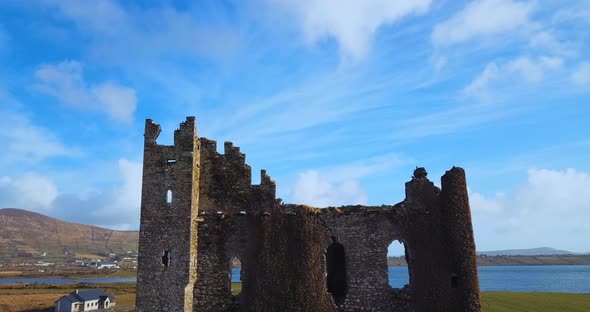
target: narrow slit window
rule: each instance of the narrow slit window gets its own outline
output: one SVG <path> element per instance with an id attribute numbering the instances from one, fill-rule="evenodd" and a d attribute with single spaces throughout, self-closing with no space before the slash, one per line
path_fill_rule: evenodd
<path id="1" fill-rule="evenodd" d="M 167 250 L 163 252 L 162 259 L 162 265 L 166 268 L 164 269 L 168 269 L 170 265 L 170 251 Z"/>
<path id="2" fill-rule="evenodd" d="M 167 203 L 170 204 L 172 203 L 172 192 L 173 191 L 169 190 L 167 192 Z"/>
<path id="3" fill-rule="evenodd" d="M 230 269 L 231 289 L 231 293 L 234 297 L 235 296 L 241 293 L 242 287 L 242 264 L 240 259 L 236 256 L 234 256 L 230 261 Z"/>
<path id="4" fill-rule="evenodd" d="M 173 164 L 176 163 L 176 159 L 167 159 L 167 163 L 169 164 Z"/>

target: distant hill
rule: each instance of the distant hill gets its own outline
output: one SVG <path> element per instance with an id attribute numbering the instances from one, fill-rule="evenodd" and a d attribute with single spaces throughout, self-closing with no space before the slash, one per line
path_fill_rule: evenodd
<path id="1" fill-rule="evenodd" d="M 94 226 L 66 222 L 37 213 L 19 209 L 6 208 L 0 210 L 0 262 L 8 262 L 21 261 L 27 259 L 42 259 L 48 261 L 62 261 L 76 256 L 89 258 L 101 254 L 108 254 L 109 252 L 122 253 L 129 251 L 137 251 L 138 245 L 138 231 L 117 231 Z M 42 252 L 47 254 L 41 258 Z"/>
<path id="2" fill-rule="evenodd" d="M 575 255 L 580 253 L 569 252 L 571 251 L 560 250 L 548 247 L 539 247 L 541 248 L 523 249 L 500 250 L 494 251 L 481 251 L 477 252 L 478 255 L 497 256 L 514 256 L 518 255 L 527 256 L 556 255 Z"/>

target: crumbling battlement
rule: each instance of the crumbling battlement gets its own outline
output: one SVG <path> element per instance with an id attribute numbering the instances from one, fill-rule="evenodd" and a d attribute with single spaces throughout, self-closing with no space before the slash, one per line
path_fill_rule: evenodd
<path id="1" fill-rule="evenodd" d="M 261 209 L 260 201 L 274 200 L 276 192 L 276 186 L 264 169 L 261 173 L 261 185 L 252 185 L 251 168 L 245 161 L 245 155 L 241 153 L 239 147 L 234 147 L 232 142 L 224 142 L 224 154 L 218 154 L 216 141 L 200 137 L 201 149 L 200 173 L 202 182 L 199 190 L 200 194 L 199 211 L 204 214 L 215 213 L 223 208 L 224 212 L 235 213 L 241 211 L 253 211 Z"/>
<path id="2" fill-rule="evenodd" d="M 406 182 L 406 200 L 394 205 L 329 207 L 320 209 L 304 205 L 282 204 L 275 199 L 276 186 L 264 169 L 259 185 L 251 185 L 251 168 L 245 161 L 245 155 L 230 142 L 224 142 L 224 154 L 217 153 L 216 141 L 197 137 L 194 117 L 188 117 L 174 133 L 174 146 L 157 145 L 157 138 L 161 131 L 160 126 L 150 120 L 146 120 L 137 296 L 137 311 L 481 311 L 475 258 L 475 247 L 464 170 L 455 166 L 444 174 L 440 189 L 430 181 L 424 168 L 417 168 L 410 182 Z M 386 249 L 394 240 L 404 244 L 411 283 L 402 289 L 389 287 Z M 241 262 L 242 292 L 235 297 L 231 292 L 231 261 L 236 258 Z"/>

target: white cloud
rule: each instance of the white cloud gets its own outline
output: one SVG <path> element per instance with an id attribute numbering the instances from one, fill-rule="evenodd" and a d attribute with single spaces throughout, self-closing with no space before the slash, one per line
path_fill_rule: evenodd
<path id="1" fill-rule="evenodd" d="M 485 99 L 490 96 L 489 89 L 492 85 L 504 82 L 518 82 L 514 78 L 519 78 L 529 83 L 537 83 L 543 80 L 547 73 L 556 71 L 562 68 L 563 64 L 563 60 L 558 57 L 551 57 L 543 56 L 536 59 L 532 59 L 526 56 L 521 57 L 499 65 L 494 62 L 489 63 L 483 71 L 468 85 L 464 88 L 463 93 L 468 96 L 476 96 Z"/>
<path id="2" fill-rule="evenodd" d="M 546 71 L 555 70 L 559 69 L 563 64 L 563 60 L 559 58 L 555 57 L 546 57 L 544 56 L 535 61 L 527 57 L 521 57 L 511 62 L 506 65 L 506 71 L 511 72 L 517 73 L 527 81 L 530 82 L 537 82 L 543 79 L 544 75 Z"/>
<path id="3" fill-rule="evenodd" d="M 571 77 L 574 83 L 578 84 L 579 85 L 590 85 L 590 62 L 586 61 L 587 62 L 583 62 L 576 67 L 573 72 Z"/>
<path id="4" fill-rule="evenodd" d="M 336 206 L 358 204 L 366 205 L 368 201 L 368 197 L 366 192 L 360 184 L 359 179 L 376 174 L 401 165 L 413 162 L 411 159 L 404 159 L 397 155 L 393 154 L 389 154 L 380 157 L 376 157 L 357 162 L 323 168 L 319 170 L 308 170 L 299 174 L 297 179 L 292 188 L 291 193 L 292 200 L 296 203 L 310 205 L 318 207 Z"/>
<path id="5" fill-rule="evenodd" d="M 118 119 L 127 121 L 132 119 L 136 106 L 137 99 L 135 90 L 127 87 L 122 87 L 108 82 L 92 88 L 92 94 L 96 97 L 97 101 L 103 105 L 106 112 L 110 115 Z"/>
<path id="6" fill-rule="evenodd" d="M 485 245 L 483 249 L 550 246 L 573 249 L 571 251 L 588 251 L 586 246 L 580 246 L 576 240 L 571 242 L 567 239 L 577 231 L 590 236 L 590 228 L 586 228 L 587 222 L 590 218 L 590 194 L 587 190 L 590 186 L 590 174 L 573 169 L 559 170 L 537 169 L 529 169 L 527 181 L 507 194 L 502 193 L 487 197 L 477 192 L 470 192 L 470 201 L 476 234 Z"/>
<path id="7" fill-rule="evenodd" d="M 0 178 L 0 207 L 26 208 L 40 210 L 46 210 L 50 208 L 52 203 L 58 196 L 58 190 L 56 185 L 50 178 L 34 173 L 26 173 L 15 178 L 5 177 Z"/>
<path id="8" fill-rule="evenodd" d="M 108 216 L 116 213 L 118 211 L 129 211 L 135 213 L 139 216 L 139 211 L 141 198 L 142 180 L 142 169 L 143 171 L 142 163 L 132 162 L 126 159 L 120 159 L 118 162 L 118 166 L 121 178 L 123 182 L 120 187 L 112 190 L 111 199 L 113 203 L 103 211 L 98 211 Z"/>
<path id="9" fill-rule="evenodd" d="M 74 148 L 68 147 L 50 130 L 36 125 L 25 115 L 18 112 L 7 110 L 0 110 L 0 144 L 3 148 L 3 152 L 0 155 L 0 161 L 5 165 L 12 165 L 17 163 L 34 164 L 50 157 L 69 156 L 74 156 L 79 154 L 78 150 Z M 11 105 L 4 101 L 4 98 L 0 97 L 0 102 L 7 105 Z"/>
<path id="10" fill-rule="evenodd" d="M 0 177 L 0 207 L 14 207 L 39 212 L 62 220 L 79 223 L 105 226 L 109 228 L 126 229 L 136 229 L 139 224 L 141 192 L 142 164 L 124 159 L 119 159 L 116 166 L 120 176 L 120 184 L 111 186 L 102 191 L 98 190 L 76 194 L 68 192 L 67 186 L 62 186 L 60 190 L 52 178 L 34 173 L 28 173 L 14 177 Z"/>
<path id="11" fill-rule="evenodd" d="M 463 130 L 476 127 L 502 119 L 514 114 L 517 110 L 513 107 L 506 107 L 499 109 L 491 105 L 474 105 L 471 103 L 450 108 L 446 108 L 430 113 L 415 117 L 411 117 L 396 123 L 396 129 L 392 133 L 390 138 L 398 142 L 406 142 L 433 136 L 443 136 Z"/>
<path id="12" fill-rule="evenodd" d="M 349 1 L 329 0 L 290 0 L 286 1 L 271 1 L 276 5 L 285 9 L 294 14 L 301 25 L 305 40 L 309 45 L 314 44 L 326 38 L 333 37 L 339 44 L 342 54 L 355 60 L 359 60 L 367 56 L 371 47 L 373 36 L 380 26 L 393 23 L 409 15 L 416 14 L 424 14 L 430 7 L 431 0 L 398 1 L 380 0 L 353 0 Z"/>
<path id="13" fill-rule="evenodd" d="M 504 194 L 500 193 L 495 195 L 495 197 L 491 199 L 487 198 L 482 194 L 477 192 L 473 192 L 469 191 L 469 197 L 472 208 L 479 212 L 480 211 L 485 213 L 496 214 L 504 212 L 504 206 L 500 203 L 505 198 Z"/>
<path id="14" fill-rule="evenodd" d="M 74 22 L 80 26 L 87 27 L 95 31 L 106 33 L 116 33 L 126 22 L 127 15 L 123 9 L 114 2 L 109 0 L 97 1 L 88 1 L 82 2 L 74 0 L 43 0 L 42 3 L 49 6 L 57 7 L 63 15 L 71 18 Z"/>
<path id="15" fill-rule="evenodd" d="M 492 81 L 496 79 L 500 76 L 500 69 L 496 63 L 492 61 L 492 63 L 487 64 L 486 68 L 464 89 L 464 93 L 469 94 L 467 95 L 481 94 L 482 90 L 485 90 L 490 83 Z"/>
<path id="16" fill-rule="evenodd" d="M 83 76 L 83 69 L 81 64 L 76 61 L 66 61 L 56 64 L 47 64 L 41 65 L 35 73 L 35 77 L 38 82 L 36 86 L 40 91 L 53 96 L 60 100 L 65 105 L 86 109 L 102 111 L 114 119 L 126 122 L 131 121 L 136 107 L 137 100 L 134 89 L 107 82 L 95 85 L 89 86 Z"/>
<path id="17" fill-rule="evenodd" d="M 366 192 L 361 186 L 359 182 L 353 179 L 348 179 L 340 181 L 333 181 L 329 178 L 321 176 L 317 171 L 310 170 L 300 174 L 296 182 L 293 187 L 292 193 L 292 197 L 295 202 L 299 204 L 305 204 L 317 207 L 338 206 L 350 204 L 366 204 L 368 199 Z"/>
<path id="18" fill-rule="evenodd" d="M 572 57 L 576 55 L 576 53 L 569 43 L 563 42 L 559 40 L 551 33 L 547 31 L 541 31 L 532 36 L 528 44 L 530 48 L 541 50 L 545 53 L 550 53 L 554 55 Z"/>
<path id="19" fill-rule="evenodd" d="M 79 222 L 90 224 L 101 225 L 111 228 L 124 229 L 136 229 L 138 225 L 140 216 L 141 187 L 142 171 L 142 164 L 138 162 L 133 162 L 126 159 L 119 159 L 116 166 L 119 176 L 120 184 L 112 185 L 105 190 L 82 194 L 74 194 L 65 192 L 54 201 L 52 208 L 55 215 L 64 218 L 70 218 L 68 221 Z M 76 210 L 78 220 L 71 220 L 70 214 Z"/>
<path id="20" fill-rule="evenodd" d="M 528 28 L 531 24 L 529 16 L 534 7 L 534 2 L 529 2 L 506 0 L 475 0 L 466 5 L 462 10 L 447 20 L 435 26 L 434 30 L 431 36 L 433 43 L 438 46 L 451 45 L 464 42 L 477 37 L 494 35 L 524 28 Z"/>
<path id="21" fill-rule="evenodd" d="M 65 105 L 83 107 L 96 105 L 94 104 L 83 77 L 83 72 L 82 65 L 76 61 L 64 61 L 55 65 L 49 64 L 42 65 L 35 71 L 35 79 L 39 82 L 38 89 L 57 98 Z"/>
<path id="22" fill-rule="evenodd" d="M 581 213 L 586 213 L 590 212 L 587 208 L 590 207 L 590 194 L 587 190 L 590 185 L 590 174 L 570 168 L 566 170 L 561 171 L 542 169 L 531 169 L 528 173 L 528 183 L 516 192 L 513 199 L 519 208 L 526 214 L 535 214 L 540 211 L 561 213 L 570 212 L 579 217 Z"/>

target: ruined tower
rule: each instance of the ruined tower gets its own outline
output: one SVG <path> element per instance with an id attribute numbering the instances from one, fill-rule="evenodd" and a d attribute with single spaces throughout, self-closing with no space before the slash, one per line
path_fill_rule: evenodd
<path id="1" fill-rule="evenodd" d="M 148 118 L 145 129 L 144 154 L 139 245 L 137 294 L 137 311 L 182 311 L 186 305 L 190 311 L 193 304 L 193 287 L 196 275 L 197 223 L 198 211 L 199 155 L 200 144 L 196 135 L 195 117 L 188 117 L 174 133 L 174 146 L 159 145 L 156 141 L 161 131 L 161 127 Z"/>
<path id="2" fill-rule="evenodd" d="M 417 168 L 411 180 L 406 185 L 406 198 L 396 205 L 331 207 L 320 209 L 302 205 L 282 204 L 275 199 L 276 186 L 265 170 L 261 171 L 260 185 L 251 185 L 251 168 L 246 163 L 246 156 L 230 142 L 224 142 L 224 154 L 218 153 L 216 141 L 197 137 L 194 117 L 188 117 L 174 133 L 174 146 L 158 145 L 156 141 L 161 128 L 150 120 L 146 120 L 137 295 L 137 311 L 422 311 L 481 311 L 475 257 L 475 246 L 464 169 L 454 167 L 444 174 L 440 189 L 430 181 L 424 168 Z M 395 240 L 404 243 L 410 280 L 404 288 L 392 288 L 388 281 L 387 248 Z M 231 295 L 231 259 L 241 260 L 241 294 Z"/>

